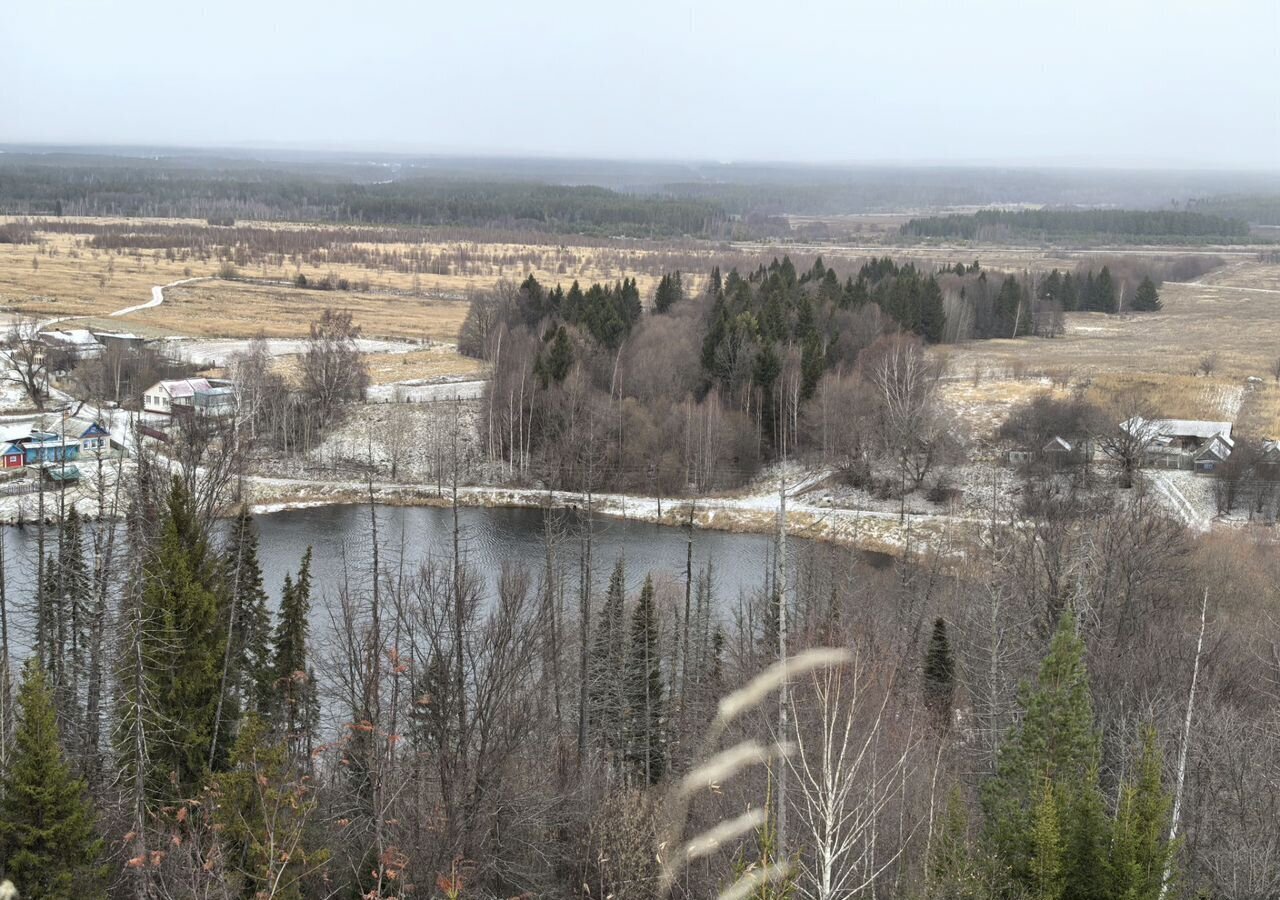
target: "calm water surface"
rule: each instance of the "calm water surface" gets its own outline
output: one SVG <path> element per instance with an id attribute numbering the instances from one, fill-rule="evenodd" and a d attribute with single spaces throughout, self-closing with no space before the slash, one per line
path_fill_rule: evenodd
<path id="1" fill-rule="evenodd" d="M 277 599 L 285 573 L 295 572 L 306 547 L 312 546 L 317 612 L 323 616 L 323 599 L 334 597 L 343 579 L 358 589 L 369 586 L 373 545 L 371 515 L 368 506 L 344 505 L 281 511 L 257 516 L 264 581 L 270 597 Z M 466 562 L 484 575 L 492 592 L 504 565 L 524 565 L 536 581 L 545 569 L 545 510 L 536 509 L 461 508 L 458 513 Z M 625 557 L 628 588 L 637 591 L 646 574 L 683 583 L 688 539 L 683 529 L 597 515 L 592 522 L 596 588 L 602 590 L 619 555 Z M 447 560 L 452 552 L 452 511 L 444 508 L 378 506 L 376 514 L 381 563 L 388 570 L 411 574 L 419 564 L 434 557 Z M 710 563 L 716 574 L 716 596 L 722 604 L 761 587 L 772 564 L 774 542 L 772 536 L 694 530 L 693 559 L 695 574 Z M 30 620 L 27 613 L 35 579 L 37 538 L 35 527 L 3 527 L 6 584 L 13 638 L 20 642 Z M 579 554 L 587 516 L 573 511 L 552 511 L 551 525 L 559 536 L 557 557 L 576 593 Z M 799 538 L 789 541 L 789 551 L 798 562 L 820 545 Z M 56 532 L 50 528 L 46 537 L 48 552 L 56 552 Z M 873 562 L 884 561 L 875 554 L 863 554 Z"/>

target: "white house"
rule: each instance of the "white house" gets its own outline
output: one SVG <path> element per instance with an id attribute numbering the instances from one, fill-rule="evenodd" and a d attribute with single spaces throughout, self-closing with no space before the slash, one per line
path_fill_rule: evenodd
<path id="1" fill-rule="evenodd" d="M 214 383 L 204 377 L 161 381 L 149 388 L 143 395 L 143 412 L 166 414 L 171 415 L 175 412 L 198 411 L 216 415 L 225 413 L 234 408 L 234 393 L 230 386 L 224 383 Z"/>

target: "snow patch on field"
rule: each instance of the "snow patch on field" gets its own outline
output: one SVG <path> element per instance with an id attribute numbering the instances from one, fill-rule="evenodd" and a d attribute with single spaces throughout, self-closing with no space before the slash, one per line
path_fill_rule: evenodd
<path id="1" fill-rule="evenodd" d="M 164 351 L 194 362 L 219 367 L 226 366 L 232 357 L 246 353 L 252 341 L 245 339 L 196 339 L 177 337 L 169 337 L 163 343 Z M 363 339 L 356 340 L 358 349 L 368 354 L 403 354 L 422 348 L 418 344 L 406 342 Z M 273 357 L 300 355 L 306 350 L 307 341 L 300 339 L 267 339 L 265 343 L 268 354 Z"/>
<path id="2" fill-rule="evenodd" d="M 1216 502 L 1213 496 L 1212 479 L 1186 471 L 1149 469 L 1143 472 L 1144 478 L 1171 513 L 1193 531 L 1204 533 L 1211 529 L 1216 512 Z"/>

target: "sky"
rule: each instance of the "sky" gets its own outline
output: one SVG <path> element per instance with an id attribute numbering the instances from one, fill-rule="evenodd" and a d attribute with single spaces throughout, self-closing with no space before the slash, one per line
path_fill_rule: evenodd
<path id="1" fill-rule="evenodd" d="M 224 0 L 199 4 L 166 0 L 43 0 L 7 4 L 0 26 L 0 142 L 79 143 L 308 148 L 423 153 L 617 158 L 870 163 L 1001 163 L 1005 164 L 1280 169 L 1280 0 L 963 0 L 726 1 L 714 0 L 515 0 L 343 0 Z"/>

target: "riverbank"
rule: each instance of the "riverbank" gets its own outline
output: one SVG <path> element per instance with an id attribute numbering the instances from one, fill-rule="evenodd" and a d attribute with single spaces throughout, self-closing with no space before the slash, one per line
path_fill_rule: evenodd
<path id="1" fill-rule="evenodd" d="M 981 522 L 975 518 L 953 515 L 891 512 L 840 507 L 807 499 L 807 492 L 821 477 L 812 475 L 788 489 L 787 510 L 788 533 L 794 536 L 895 556 L 932 550 L 953 555 Z M 699 498 L 664 498 L 608 493 L 593 494 L 590 499 L 590 511 L 602 515 L 675 527 L 693 526 L 698 529 L 740 533 L 771 534 L 777 531 L 777 494 L 761 491 Z M 326 482 L 257 477 L 245 480 L 254 513 L 370 502 L 370 485 L 353 482 Z M 459 506 L 499 508 L 567 508 L 585 510 L 589 504 L 585 493 L 484 486 L 458 486 Z M 452 502 L 450 489 L 425 485 L 373 483 L 372 501 L 387 505 L 448 507 Z"/>
<path id="2" fill-rule="evenodd" d="M 876 509 L 854 504 L 831 489 L 827 471 L 794 469 L 788 473 L 787 508 L 788 533 L 794 536 L 893 556 L 930 551 L 954 556 L 985 521 L 972 510 L 960 508 L 944 512 L 918 508 Z M 458 502 L 462 507 L 527 509 L 560 508 L 583 510 L 618 519 L 680 527 L 736 533 L 771 534 L 777 532 L 777 480 L 767 477 L 740 491 L 696 498 L 674 498 L 600 492 L 588 498 L 584 493 L 483 485 L 458 486 Z M 448 507 L 452 501 L 449 487 L 418 483 L 288 478 L 259 475 L 244 478 L 244 498 L 255 514 L 370 502 L 393 506 Z M 44 493 L 44 512 L 47 522 L 55 518 L 62 499 L 89 519 L 107 515 L 127 501 L 116 489 L 117 479 L 129 477 L 130 462 L 114 458 L 107 466 L 80 460 L 81 481 L 68 487 L 64 496 L 51 485 Z M 0 484 L 0 524 L 29 524 L 39 519 L 39 496 L 33 491 L 7 495 Z M 106 509 L 98 510 L 100 497 Z"/>

